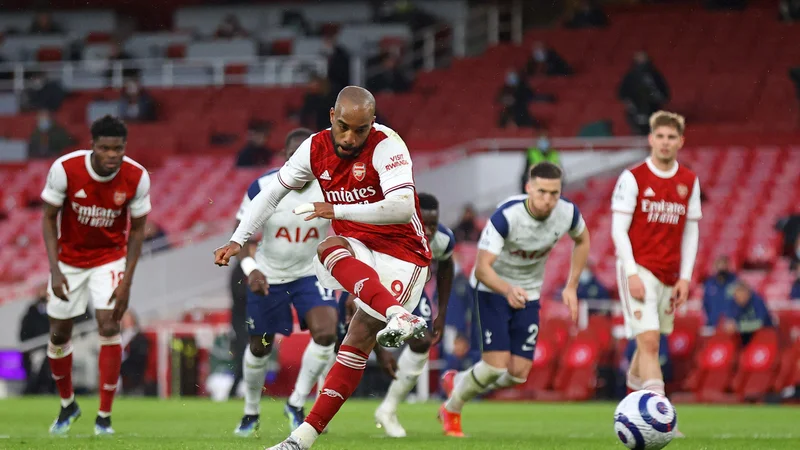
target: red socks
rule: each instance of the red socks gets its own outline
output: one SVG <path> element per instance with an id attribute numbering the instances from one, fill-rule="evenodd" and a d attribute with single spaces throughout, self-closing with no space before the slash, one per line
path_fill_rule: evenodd
<path id="1" fill-rule="evenodd" d="M 322 252 L 321 259 L 326 268 L 345 290 L 354 295 L 383 316 L 387 316 L 387 309 L 393 306 L 402 306 L 390 292 L 381 284 L 379 276 L 373 268 L 353 257 L 347 249 L 341 246 L 334 246 Z"/>
<path id="2" fill-rule="evenodd" d="M 62 406 L 68 406 L 74 397 L 71 375 L 72 367 L 72 354 L 73 348 L 71 342 L 69 341 L 62 345 L 56 345 L 51 342 L 48 344 L 47 353 L 52 374 L 53 379 L 54 379 L 62 401 Z"/>
<path id="3" fill-rule="evenodd" d="M 107 417 L 111 414 L 113 400 L 116 392 L 120 374 L 122 350 L 121 343 L 121 339 L 119 335 L 108 337 L 100 336 L 99 369 L 99 394 L 100 398 L 99 415 Z"/>
<path id="4" fill-rule="evenodd" d="M 331 369 L 319 394 L 312 408 L 305 421 L 321 434 L 341 407 L 355 390 L 361 379 L 366 366 L 368 355 L 354 347 L 342 345 L 337 356 L 336 361 Z"/>

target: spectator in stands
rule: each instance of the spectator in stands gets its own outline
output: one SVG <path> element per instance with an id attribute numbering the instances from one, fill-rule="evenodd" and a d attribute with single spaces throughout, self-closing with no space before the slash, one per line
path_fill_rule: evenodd
<path id="1" fill-rule="evenodd" d="M 215 38 L 222 39 L 247 38 L 249 34 L 242 26 L 237 16 L 233 14 L 228 14 L 223 19 L 215 32 Z"/>
<path id="2" fill-rule="evenodd" d="M 540 123 L 531 116 L 527 105 L 533 100 L 535 96 L 534 92 L 523 77 L 515 70 L 508 70 L 505 82 L 498 95 L 497 101 L 502 107 L 499 117 L 498 126 L 504 128 L 510 125 L 513 127 L 532 127 L 541 128 Z"/>
<path id="3" fill-rule="evenodd" d="M 120 99 L 120 117 L 129 122 L 148 122 L 156 120 L 156 110 L 155 103 L 148 93 L 141 86 L 137 77 L 132 77 L 125 80 L 124 85 Z"/>
<path id="4" fill-rule="evenodd" d="M 800 0 L 780 0 L 779 5 L 779 19 L 788 22 L 792 22 L 800 19 Z"/>
<path id="5" fill-rule="evenodd" d="M 329 111 L 335 101 L 335 94 L 333 92 L 339 93 L 332 90 L 329 81 L 318 75 L 313 74 L 309 82 L 308 89 L 305 95 L 299 116 L 299 121 L 302 126 L 314 130 L 323 130 L 330 127 L 330 116 Z"/>
<path id="6" fill-rule="evenodd" d="M 236 167 L 268 166 L 272 162 L 275 152 L 267 147 L 265 143 L 269 134 L 269 123 L 259 120 L 252 120 L 248 126 L 246 145 L 239 151 L 237 158 Z"/>
<path id="7" fill-rule="evenodd" d="M 608 17 L 601 7 L 596 4 L 596 1 L 592 0 L 582 0 L 577 9 L 569 20 L 565 23 L 565 27 L 575 29 L 580 28 L 603 27 L 607 26 L 609 21 Z"/>
<path id="8" fill-rule="evenodd" d="M 795 87 L 796 96 L 800 103 L 800 66 L 789 68 L 789 76 Z M 800 0 L 797 0 L 799 4 Z"/>
<path id="9" fill-rule="evenodd" d="M 781 255 L 789 258 L 791 270 L 794 270 L 800 262 L 800 209 L 798 212 L 789 216 L 780 218 L 774 227 L 784 235 Z"/>
<path id="10" fill-rule="evenodd" d="M 625 104 L 629 123 L 633 131 L 641 135 L 649 134 L 649 117 L 667 103 L 670 97 L 669 86 L 661 73 L 652 63 L 647 53 L 642 50 L 634 54 L 633 64 L 620 83 L 618 91 L 618 97 Z"/>
<path id="11" fill-rule="evenodd" d="M 790 300 L 800 300 L 800 265 L 795 269 L 796 273 L 796 277 L 794 282 L 793 282 L 790 294 Z"/>
<path id="12" fill-rule="evenodd" d="M 753 334 L 762 328 L 773 326 L 772 318 L 762 298 L 744 283 L 740 281 L 733 285 L 733 301 L 728 303 L 728 309 L 725 314 L 725 321 L 723 326 L 726 331 L 732 333 L 737 332 L 741 335 L 742 344 L 745 345 L 749 342 Z"/>
<path id="13" fill-rule="evenodd" d="M 132 56 L 124 50 L 120 43 L 116 41 L 111 41 L 109 49 L 109 53 L 107 59 L 109 63 L 111 63 L 133 59 Z M 134 76 L 131 69 L 123 69 L 123 77 L 127 78 Z M 106 77 L 111 80 L 114 72 L 113 67 L 110 67 L 106 72 Z"/>
<path id="14" fill-rule="evenodd" d="M 729 303 L 731 302 L 729 290 L 737 280 L 736 274 L 730 269 L 730 259 L 726 256 L 720 256 L 714 263 L 716 272 L 707 278 L 703 284 L 703 308 L 707 318 L 706 325 L 716 327 L 719 321 L 724 315 L 729 308 Z"/>
<path id="15" fill-rule="evenodd" d="M 54 80 L 50 80 L 44 72 L 35 71 L 30 73 L 26 87 L 23 93 L 21 101 L 23 110 L 28 111 L 47 109 L 54 112 L 58 110 L 67 94 L 59 81 Z"/>
<path id="16" fill-rule="evenodd" d="M 596 276 L 589 264 L 581 273 L 579 278 L 579 282 L 577 290 L 577 295 L 580 300 L 606 300 L 610 299 L 610 292 Z"/>
<path id="17" fill-rule="evenodd" d="M 337 45 L 335 35 L 329 34 L 323 37 L 321 53 L 328 59 L 327 74 L 330 84 L 330 90 L 337 93 L 343 88 L 350 84 L 350 56 L 346 50 L 341 46 Z M 323 129 L 328 127 L 331 124 L 327 124 Z"/>
<path id="18" fill-rule="evenodd" d="M 42 10 L 35 15 L 29 31 L 32 34 L 51 34 L 64 33 L 64 31 L 58 24 L 54 22 L 51 13 Z"/>
<path id="19" fill-rule="evenodd" d="M 548 47 L 542 41 L 536 41 L 533 46 L 531 55 L 527 63 L 526 70 L 528 75 L 563 76 L 572 75 L 574 72 L 571 66 L 553 49 Z"/>
<path id="20" fill-rule="evenodd" d="M 141 331 L 138 319 L 134 312 L 129 308 L 124 314 L 120 324 L 121 328 L 120 332 L 122 352 L 122 361 L 120 375 L 122 382 L 122 390 L 124 394 L 128 396 L 145 394 L 145 375 L 147 371 L 150 349 L 149 343 L 146 337 Z"/>
<path id="21" fill-rule="evenodd" d="M 469 204 L 464 206 L 461 218 L 457 226 L 452 229 L 456 238 L 456 242 L 477 242 L 481 231 L 478 227 L 476 221 L 476 213 L 473 205 Z"/>
<path id="22" fill-rule="evenodd" d="M 559 152 L 551 147 L 550 141 L 546 132 L 541 132 L 535 144 L 527 149 L 525 156 L 525 160 L 521 177 L 521 192 L 525 193 L 525 187 L 528 181 L 530 168 L 534 165 L 546 161 L 561 166 L 560 156 Z"/>
<path id="23" fill-rule="evenodd" d="M 30 158 L 47 158 L 60 155 L 67 148 L 75 144 L 75 141 L 64 128 L 55 121 L 48 109 L 41 109 L 38 114 L 36 126 L 29 139 L 28 150 L 28 154 Z"/>
<path id="24" fill-rule="evenodd" d="M 24 395 L 50 393 L 55 393 L 55 385 L 52 379 L 48 361 L 42 349 L 27 351 L 23 353 L 23 364 L 26 374 L 26 383 L 24 391 Z M 32 302 L 22 320 L 19 331 L 19 338 L 22 343 L 38 337 L 47 336 L 49 332 L 49 321 L 46 310 L 47 300 L 47 283 L 39 286 L 36 299 Z M 41 362 L 36 364 L 35 352 L 40 354 Z"/>
<path id="25" fill-rule="evenodd" d="M 374 94 L 382 92 L 400 93 L 409 91 L 411 87 L 411 83 L 408 77 L 399 66 L 399 56 L 394 52 L 386 52 L 382 59 L 380 71 L 367 80 L 367 89 Z"/>

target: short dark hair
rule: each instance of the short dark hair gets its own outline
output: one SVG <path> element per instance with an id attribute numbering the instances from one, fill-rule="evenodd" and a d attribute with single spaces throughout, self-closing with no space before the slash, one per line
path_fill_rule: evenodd
<path id="1" fill-rule="evenodd" d="M 304 140 L 313 134 L 312 130 L 305 128 L 296 128 L 288 133 L 285 140 L 284 147 L 288 147 L 290 142 L 295 139 L 300 138 Z"/>
<path id="2" fill-rule="evenodd" d="M 420 204 L 420 210 L 439 210 L 439 204 L 438 200 L 434 195 L 426 193 L 418 193 L 418 196 Z"/>
<path id="3" fill-rule="evenodd" d="M 541 162 L 531 167 L 529 173 L 529 178 L 532 179 L 536 178 L 551 179 L 561 179 L 563 174 L 562 169 L 557 165 L 553 163 L 545 161 L 546 162 Z"/>
<path id="4" fill-rule="evenodd" d="M 91 135 L 93 140 L 96 140 L 102 137 L 119 137 L 125 140 L 127 139 L 128 131 L 124 122 L 118 118 L 110 115 L 106 115 L 94 121 L 91 126 Z"/>

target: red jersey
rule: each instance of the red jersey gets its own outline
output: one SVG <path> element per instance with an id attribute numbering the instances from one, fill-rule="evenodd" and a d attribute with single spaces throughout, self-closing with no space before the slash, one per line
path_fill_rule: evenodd
<path id="1" fill-rule="evenodd" d="M 660 281 L 667 285 L 674 285 L 679 278 L 681 259 L 681 248 L 686 220 L 698 220 L 702 217 L 698 177 L 691 170 L 677 164 L 669 172 L 661 171 L 649 160 L 621 173 L 612 200 L 612 209 L 616 212 L 628 213 L 633 215 L 628 234 L 630 239 L 634 258 L 636 263 L 652 272 Z"/>
<path id="2" fill-rule="evenodd" d="M 150 213 L 151 207 L 149 192 L 150 180 L 147 171 L 132 159 L 125 157 L 119 171 L 107 177 L 100 177 L 91 166 L 91 150 L 81 150 L 66 155 L 56 160 L 51 167 L 41 198 L 51 205 L 61 207 L 59 243 L 59 261 L 71 266 L 82 268 L 96 267 L 125 257 L 127 250 L 128 210 L 133 219 Z"/>
<path id="3" fill-rule="evenodd" d="M 361 153 L 355 159 L 344 159 L 336 155 L 330 129 L 317 133 L 303 143 L 278 174 L 278 180 L 286 188 L 299 189 L 307 182 L 317 179 L 327 203 L 335 205 L 348 204 L 371 204 L 383 200 L 387 194 L 400 189 L 414 189 L 411 159 L 407 148 L 395 131 L 376 123 L 371 130 Z M 344 220 L 332 220 L 332 229 L 338 235 L 357 239 L 373 250 L 423 267 L 429 265 L 431 254 L 422 223 L 418 197 L 414 193 L 415 211 L 409 224 L 376 225 Z"/>

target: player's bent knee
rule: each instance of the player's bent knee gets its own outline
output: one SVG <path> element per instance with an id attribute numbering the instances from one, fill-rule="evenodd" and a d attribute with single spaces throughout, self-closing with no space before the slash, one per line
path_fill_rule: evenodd
<path id="1" fill-rule="evenodd" d="M 270 343 L 264 343 L 265 338 L 261 336 L 251 336 L 249 346 L 250 351 L 254 356 L 258 357 L 262 357 L 266 356 L 271 352 L 272 346 Z"/>
<path id="2" fill-rule="evenodd" d="M 660 337 L 657 331 L 648 331 L 637 336 L 636 340 L 637 342 L 637 348 L 640 352 L 645 353 L 651 355 L 656 355 L 659 353 Z"/>
<path id="3" fill-rule="evenodd" d="M 332 236 L 325 239 L 317 245 L 317 254 L 321 261 L 325 258 L 331 249 L 337 247 L 343 247 L 353 254 L 353 251 L 348 242 L 344 239 L 336 236 Z"/>
<path id="4" fill-rule="evenodd" d="M 120 328 L 119 323 L 111 321 L 105 322 L 100 323 L 98 329 L 98 333 L 100 336 L 109 337 L 114 336 L 120 333 Z"/>
<path id="5" fill-rule="evenodd" d="M 316 344 L 325 347 L 329 346 L 336 343 L 337 339 L 337 336 L 334 330 L 329 332 L 325 332 L 311 333 L 312 339 Z"/>
<path id="6" fill-rule="evenodd" d="M 56 345 L 61 345 L 65 344 L 69 341 L 71 337 L 69 332 L 65 332 L 64 330 L 51 329 L 50 336 L 50 342 Z"/>
<path id="7" fill-rule="evenodd" d="M 432 340 L 427 333 L 424 338 L 420 339 L 412 339 L 408 341 L 409 348 L 414 352 L 420 354 L 427 353 L 430 349 Z"/>

